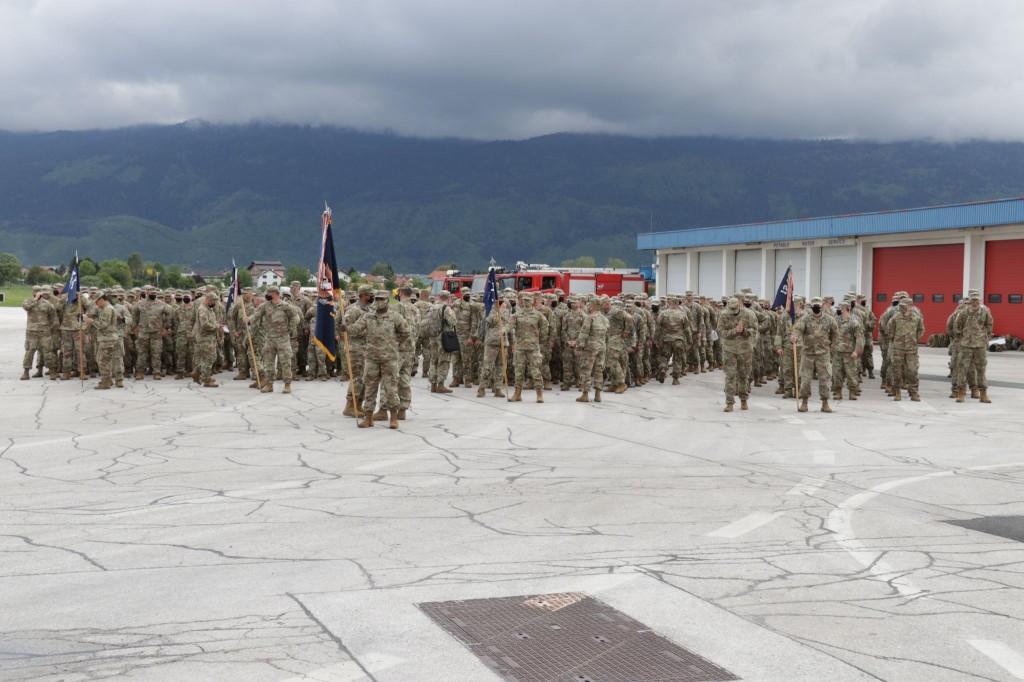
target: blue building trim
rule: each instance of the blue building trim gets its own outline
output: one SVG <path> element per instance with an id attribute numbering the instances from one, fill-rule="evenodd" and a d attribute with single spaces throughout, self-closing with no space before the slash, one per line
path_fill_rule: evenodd
<path id="1" fill-rule="evenodd" d="M 958 229 L 1024 223 L 1024 197 L 878 212 L 700 228 L 637 234 L 637 250 L 655 250 L 706 246 L 817 239 Z"/>

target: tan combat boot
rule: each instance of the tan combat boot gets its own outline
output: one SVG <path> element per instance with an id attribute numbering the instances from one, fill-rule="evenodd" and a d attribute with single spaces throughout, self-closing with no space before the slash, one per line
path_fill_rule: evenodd
<path id="1" fill-rule="evenodd" d="M 849 400 L 851 401 L 855 401 L 857 400 L 860 393 L 859 389 L 855 390 L 851 389 L 849 392 Z"/>
<path id="2" fill-rule="evenodd" d="M 356 415 L 354 411 L 353 406 L 351 400 L 347 400 L 345 407 L 342 412 L 342 415 L 348 417 L 355 417 Z"/>
<path id="3" fill-rule="evenodd" d="M 902 401 L 902 389 L 893 388 L 891 394 L 894 401 Z"/>
<path id="4" fill-rule="evenodd" d="M 842 400 L 842 394 L 841 387 L 840 389 L 834 390 L 833 393 L 833 400 L 837 400 L 838 401 Z"/>
<path id="5" fill-rule="evenodd" d="M 446 394 L 450 394 L 454 392 L 449 388 L 445 387 L 443 383 L 439 383 L 437 386 L 437 393 Z"/>
<path id="6" fill-rule="evenodd" d="M 617 394 L 621 394 L 625 392 L 627 388 L 625 384 L 620 384 L 614 388 L 613 392 Z"/>
<path id="7" fill-rule="evenodd" d="M 517 385 L 515 389 L 514 394 L 507 400 L 510 402 L 521 402 L 522 398 L 522 385 Z"/>
<path id="8" fill-rule="evenodd" d="M 589 394 L 589 390 L 584 390 L 576 400 L 576 402 L 585 403 L 590 403 Z"/>
<path id="9" fill-rule="evenodd" d="M 370 412 L 365 412 L 363 418 L 356 424 L 360 428 L 366 428 L 373 427 L 374 423 L 373 416 Z"/>
<path id="10" fill-rule="evenodd" d="M 599 388 L 595 388 L 593 402 L 599 403 L 602 402 L 601 395 L 601 389 Z"/>
<path id="11" fill-rule="evenodd" d="M 94 390 L 109 390 L 112 385 L 110 381 L 106 379 L 102 379 L 98 385 L 94 387 Z"/>
<path id="12" fill-rule="evenodd" d="M 20 380 L 29 380 L 30 378 L 30 370 L 26 368 L 26 369 L 23 370 L 23 374 L 21 375 Z"/>
<path id="13" fill-rule="evenodd" d="M 990 404 L 992 402 L 988 396 L 987 389 L 980 389 L 980 403 Z"/>
<path id="14" fill-rule="evenodd" d="M 406 412 L 406 408 L 399 408 L 397 412 L 397 419 L 401 421 L 406 419 L 407 417 Z"/>
<path id="15" fill-rule="evenodd" d="M 292 391 L 291 386 L 291 382 L 287 381 L 286 381 L 283 388 L 282 393 L 286 394 L 290 394 Z"/>
<path id="16" fill-rule="evenodd" d="M 680 385 L 680 382 L 679 377 L 673 377 L 672 384 L 673 385 Z"/>
<path id="17" fill-rule="evenodd" d="M 908 393 L 910 393 L 910 397 L 911 401 L 918 402 L 921 400 L 918 391 L 914 390 L 912 390 Z"/>
<path id="18" fill-rule="evenodd" d="M 201 384 L 203 387 L 212 388 L 218 387 L 220 385 L 216 381 L 211 378 L 209 378 Z"/>
<path id="19" fill-rule="evenodd" d="M 543 389 L 541 388 L 537 388 L 536 391 L 536 402 L 538 403 L 542 403 L 544 402 L 543 393 Z"/>
<path id="20" fill-rule="evenodd" d="M 159 372 L 154 372 L 152 376 L 153 380 L 161 380 L 163 375 Z"/>
<path id="21" fill-rule="evenodd" d="M 389 410 L 389 429 L 395 430 L 399 428 L 398 418 L 398 414 L 397 410 Z"/>
<path id="22" fill-rule="evenodd" d="M 232 380 L 244 380 L 250 378 L 248 370 L 240 370 Z"/>
<path id="23" fill-rule="evenodd" d="M 39 366 L 36 371 L 32 376 L 34 378 L 39 378 L 43 377 L 43 369 Z"/>
<path id="24" fill-rule="evenodd" d="M 476 395 L 477 398 L 481 398 L 485 397 L 486 393 L 486 389 L 482 384 L 478 389 Z"/>
<path id="25" fill-rule="evenodd" d="M 273 383 L 267 382 L 261 386 L 260 391 L 262 393 L 272 393 L 274 389 L 273 388 Z"/>
<path id="26" fill-rule="evenodd" d="M 545 381 L 543 384 L 543 390 L 549 391 L 553 390 L 552 387 L 552 383 L 549 381 Z"/>
<path id="27" fill-rule="evenodd" d="M 734 403 L 731 401 L 727 401 L 723 409 L 723 412 L 731 412 L 733 411 Z"/>
<path id="28" fill-rule="evenodd" d="M 123 379 L 116 379 L 115 383 L 115 387 L 118 388 L 124 388 L 124 386 Z"/>
<path id="29" fill-rule="evenodd" d="M 377 411 L 373 413 L 373 417 L 375 421 L 386 421 L 388 418 L 388 414 L 386 409 L 382 405 Z"/>
<path id="30" fill-rule="evenodd" d="M 748 402 L 746 397 L 741 396 L 740 399 L 740 409 L 745 411 L 749 409 L 748 406 Z"/>
<path id="31" fill-rule="evenodd" d="M 980 393 L 979 389 L 975 387 L 976 388 L 971 388 L 971 398 L 973 399 L 977 399 L 980 397 Z"/>
<path id="32" fill-rule="evenodd" d="M 69 371 L 65 371 L 62 375 L 62 380 L 66 381 L 71 379 L 71 372 Z"/>
<path id="33" fill-rule="evenodd" d="M 828 413 L 832 413 L 832 410 L 828 402 L 828 400 L 822 400 L 821 412 Z"/>
<path id="34" fill-rule="evenodd" d="M 505 394 L 501 388 L 495 388 L 493 392 L 493 397 L 498 398 L 504 398 Z"/>
<path id="35" fill-rule="evenodd" d="M 808 398 L 801 398 L 801 401 L 798 407 L 798 412 L 808 412 Z"/>

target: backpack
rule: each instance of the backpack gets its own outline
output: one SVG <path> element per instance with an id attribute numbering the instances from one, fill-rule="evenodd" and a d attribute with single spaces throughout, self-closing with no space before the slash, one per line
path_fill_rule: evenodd
<path id="1" fill-rule="evenodd" d="M 436 315 L 431 311 L 424 315 L 419 322 L 419 331 L 421 336 L 430 338 L 439 336 L 441 332 L 441 319 L 444 310 L 439 308 L 439 314 Z"/>
<path id="2" fill-rule="evenodd" d="M 441 307 L 438 312 L 438 323 L 441 329 L 440 336 L 441 346 L 444 352 L 449 353 L 459 352 L 460 348 L 460 343 L 455 329 L 446 329 L 444 317 L 444 307 Z"/>

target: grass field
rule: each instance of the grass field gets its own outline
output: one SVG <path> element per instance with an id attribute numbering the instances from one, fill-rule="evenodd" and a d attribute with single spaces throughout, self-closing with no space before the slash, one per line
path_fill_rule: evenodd
<path id="1" fill-rule="evenodd" d="M 0 307 L 20 307 L 23 301 L 31 295 L 32 286 L 28 285 L 10 285 L 8 286 L 0 286 L 0 290 L 4 295 L 4 301 L 0 303 Z"/>

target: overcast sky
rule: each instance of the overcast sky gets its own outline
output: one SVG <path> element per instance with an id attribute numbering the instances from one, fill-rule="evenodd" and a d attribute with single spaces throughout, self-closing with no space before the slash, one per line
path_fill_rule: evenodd
<path id="1" fill-rule="evenodd" d="M 72 129 L 175 122 L 195 118 L 218 122 L 262 120 L 331 124 L 428 136 L 445 135 L 484 138 L 521 138 L 561 131 L 806 137 L 1024 139 L 1024 0 L 505 0 L 281 0 L 0 0 L 0 128 L 24 130 Z"/>

